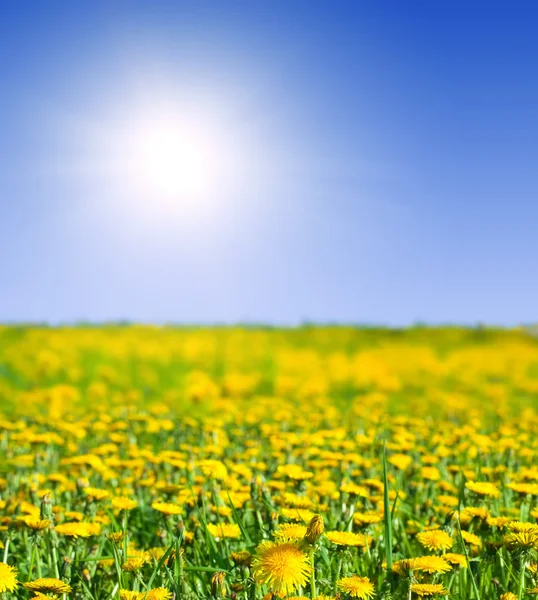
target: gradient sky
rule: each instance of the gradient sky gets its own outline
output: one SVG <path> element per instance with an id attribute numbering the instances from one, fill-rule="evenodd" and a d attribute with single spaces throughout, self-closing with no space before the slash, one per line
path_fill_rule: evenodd
<path id="1" fill-rule="evenodd" d="M 538 320 L 538 10 L 535 3 L 448 2 L 274 1 L 35 1 L 17 0 L 0 6 L 0 321 L 98 321 L 124 319 L 149 322 L 263 322 L 292 325 L 305 320 L 402 325 L 416 322 L 519 324 Z M 132 126 L 148 107 L 158 111 L 171 105 L 213 135 L 226 172 L 200 207 L 181 199 L 171 209 L 110 170 L 111 153 L 124 121 Z"/>

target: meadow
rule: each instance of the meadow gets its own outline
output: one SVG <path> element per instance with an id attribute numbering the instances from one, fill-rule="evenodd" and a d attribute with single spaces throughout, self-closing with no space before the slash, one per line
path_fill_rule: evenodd
<path id="1" fill-rule="evenodd" d="M 307 326 L 295 329 L 120 326 L 40 327 L 4 326 L 0 328 L 0 597 L 25 599 L 146 600 L 213 598 L 256 600 L 276 598 L 414 600 L 422 598 L 465 600 L 518 600 L 538 595 L 538 440 L 538 340 L 525 330 L 442 328 L 391 329 Z"/>

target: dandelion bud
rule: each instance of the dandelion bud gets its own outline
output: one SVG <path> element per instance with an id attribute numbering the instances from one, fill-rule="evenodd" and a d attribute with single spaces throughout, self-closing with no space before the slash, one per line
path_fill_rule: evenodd
<path id="1" fill-rule="evenodd" d="M 250 490 L 251 498 L 255 501 L 259 500 L 260 492 L 260 482 L 259 478 L 252 478 L 251 482 L 250 483 Z"/>
<path id="2" fill-rule="evenodd" d="M 233 561 L 237 565 L 245 566 L 249 567 L 252 562 L 252 555 L 249 551 L 243 550 L 245 551 L 232 552 L 231 556 Z"/>
<path id="3" fill-rule="evenodd" d="M 70 557 L 66 556 L 65 556 L 63 560 L 62 580 L 63 579 L 67 579 L 68 581 L 71 577 L 72 565 L 72 561 Z"/>
<path id="4" fill-rule="evenodd" d="M 108 533 L 106 537 L 114 543 L 114 544 L 118 545 L 122 543 L 125 536 L 125 533 L 122 531 L 117 531 L 119 532 L 114 532 Z"/>
<path id="5" fill-rule="evenodd" d="M 305 539 L 309 544 L 314 545 L 317 541 L 324 531 L 324 525 L 322 517 L 319 515 L 315 515 L 311 520 L 309 524 L 305 535 Z"/>
<path id="6" fill-rule="evenodd" d="M 226 574 L 223 572 L 215 572 L 211 578 L 211 592 L 214 597 L 226 597 L 226 589 L 224 583 L 225 578 Z"/>
<path id="7" fill-rule="evenodd" d="M 52 504 L 50 494 L 45 494 L 41 500 L 40 509 L 40 516 L 42 520 L 51 520 L 53 515 L 52 508 Z"/>
<path id="8" fill-rule="evenodd" d="M 85 478 L 78 478 L 76 482 L 76 486 L 79 490 L 83 490 L 85 488 L 89 487 L 89 483 L 87 479 Z"/>

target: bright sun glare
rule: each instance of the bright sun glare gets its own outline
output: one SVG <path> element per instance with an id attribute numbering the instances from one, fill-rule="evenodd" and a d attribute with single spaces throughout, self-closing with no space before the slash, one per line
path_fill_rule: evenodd
<path id="1" fill-rule="evenodd" d="M 166 227 L 170 224 L 218 224 L 221 214 L 239 210 L 241 202 L 251 202 L 244 190 L 257 188 L 262 162 L 257 138 L 253 136 L 251 122 L 245 119 L 237 107 L 229 102 L 225 94 L 198 97 L 180 93 L 171 86 L 154 85 L 140 93 L 124 94 L 131 99 L 127 105 L 119 103 L 101 111 L 104 116 L 98 121 L 84 120 L 81 131 L 85 149 L 79 164 L 81 173 L 100 177 L 104 190 L 102 206 L 106 214 L 123 214 L 129 221 Z"/>
<path id="2" fill-rule="evenodd" d="M 160 119 L 154 122 L 135 124 L 126 141 L 126 168 L 128 176 L 138 191 L 156 201 L 190 203 L 200 202 L 206 194 L 211 193 L 215 181 L 219 176 L 216 161 L 215 141 L 203 139 L 203 133 L 190 131 L 189 128 L 173 121 Z"/>
<path id="3" fill-rule="evenodd" d="M 245 151 L 240 134 L 228 121 L 219 119 L 218 111 L 210 112 L 164 108 L 146 103 L 135 110 L 127 111 L 110 126 L 103 128 L 98 137 L 96 154 L 117 198 L 128 203 L 130 214 L 162 221 L 168 218 L 179 218 L 184 221 L 204 217 L 213 218 L 220 209 L 225 210 L 224 204 L 236 196 L 235 191 L 244 180 L 246 169 Z"/>

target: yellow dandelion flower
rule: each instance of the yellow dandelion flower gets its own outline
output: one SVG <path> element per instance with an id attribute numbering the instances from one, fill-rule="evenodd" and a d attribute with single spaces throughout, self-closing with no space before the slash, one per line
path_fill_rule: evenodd
<path id="1" fill-rule="evenodd" d="M 436 530 L 426 531 L 417 534 L 417 539 L 421 545 L 429 550 L 447 550 L 453 547 L 453 541 L 449 534 L 443 530 L 435 529 Z"/>
<path id="2" fill-rule="evenodd" d="M 371 541 L 371 537 L 361 534 L 346 532 L 335 531 L 331 531 L 326 533 L 327 539 L 334 544 L 343 546 L 362 547 L 369 545 Z"/>
<path id="3" fill-rule="evenodd" d="M 435 467 L 430 467 L 426 466 L 421 468 L 421 474 L 422 478 L 427 480 L 435 482 L 441 480 L 441 474 L 439 470 Z"/>
<path id="4" fill-rule="evenodd" d="M 506 592 L 499 597 L 499 600 L 518 600 L 517 596 L 514 594 L 510 592 Z"/>
<path id="5" fill-rule="evenodd" d="M 252 562 L 252 554 L 246 550 L 235 552 L 231 552 L 231 557 L 235 564 L 245 566 L 250 566 Z"/>
<path id="6" fill-rule="evenodd" d="M 50 526 L 51 521 L 47 519 L 43 519 L 31 515 L 20 518 L 20 520 L 30 529 L 34 531 L 42 531 Z"/>
<path id="7" fill-rule="evenodd" d="M 295 481 L 302 481 L 313 478 L 314 474 L 310 472 L 304 470 L 300 465 L 294 464 L 287 464 L 289 465 L 278 466 L 278 473 L 291 479 Z"/>
<path id="8" fill-rule="evenodd" d="M 436 573 L 445 573 L 452 570 L 450 563 L 443 558 L 438 556 L 423 556 L 412 559 L 412 569 L 426 572 L 431 574 Z"/>
<path id="9" fill-rule="evenodd" d="M 150 506 L 154 509 L 168 516 L 173 515 L 179 515 L 183 513 L 183 509 L 179 506 L 175 504 L 171 503 L 161 502 L 155 502 Z"/>
<path id="10" fill-rule="evenodd" d="M 488 517 L 487 521 L 486 519 L 487 524 L 491 527 L 497 527 L 500 529 L 506 527 L 507 524 L 512 522 L 514 520 L 509 517 Z"/>
<path id="11" fill-rule="evenodd" d="M 139 592 L 135 591 L 125 590 L 121 589 L 123 590 L 119 590 L 119 596 L 120 600 L 141 600 L 144 596 L 145 592 Z"/>
<path id="12" fill-rule="evenodd" d="M 376 513 L 370 512 L 366 513 L 354 513 L 353 518 L 354 523 L 359 527 L 362 527 L 378 523 L 382 520 L 382 516 Z"/>
<path id="13" fill-rule="evenodd" d="M 393 562 L 393 571 L 401 576 L 405 575 L 410 571 L 414 570 L 415 561 L 414 557 L 409 559 L 403 559 Z M 386 562 L 384 567 L 386 569 Z"/>
<path id="14" fill-rule="evenodd" d="M 55 594 L 52 595 L 48 594 L 43 594 L 39 592 L 38 592 L 30 599 L 33 600 L 58 600 L 59 596 Z"/>
<path id="15" fill-rule="evenodd" d="M 13 591 L 18 584 L 17 575 L 17 569 L 12 566 L 5 563 L 0 563 L 0 593 L 8 591 Z"/>
<path id="16" fill-rule="evenodd" d="M 312 569 L 307 556 L 296 544 L 290 542 L 278 543 L 265 541 L 258 546 L 253 563 L 253 574 L 258 583 L 266 585 L 274 592 L 288 595 L 296 590 L 300 586 L 304 586 Z"/>
<path id="17" fill-rule="evenodd" d="M 147 560 L 154 559 L 158 562 L 167 551 L 167 548 L 161 547 L 153 547 L 148 549 L 145 553 Z M 174 557 L 176 553 L 175 550 L 172 550 L 169 555 L 170 557 Z M 181 555 L 184 549 L 180 549 L 180 553 Z"/>
<path id="18" fill-rule="evenodd" d="M 360 577 L 354 574 L 353 576 L 340 579 L 337 584 L 338 588 L 349 596 L 363 600 L 367 600 L 375 596 L 375 591 L 374 586 L 367 577 Z"/>
<path id="19" fill-rule="evenodd" d="M 367 498 L 370 496 L 369 490 L 366 487 L 352 483 L 345 483 L 340 486 L 340 491 L 344 493 L 348 493 L 349 495 Z"/>
<path id="20" fill-rule="evenodd" d="M 100 525 L 96 523 L 76 522 L 71 522 L 62 524 L 56 525 L 55 529 L 57 533 L 64 536 L 77 538 L 81 537 L 86 538 L 100 533 L 101 529 Z"/>
<path id="21" fill-rule="evenodd" d="M 110 492 L 107 490 L 92 487 L 84 488 L 84 492 L 88 497 L 89 501 L 99 501 L 107 498 L 110 496 Z"/>
<path id="22" fill-rule="evenodd" d="M 454 507 L 455 507 L 459 504 L 459 500 L 457 497 L 449 495 L 443 494 L 439 494 L 441 495 L 437 496 L 437 501 L 447 506 Z"/>
<path id="23" fill-rule="evenodd" d="M 454 566 L 458 566 L 463 568 L 467 568 L 467 561 L 465 556 L 461 554 L 453 553 L 446 553 L 442 555 L 442 558 Z"/>
<path id="24" fill-rule="evenodd" d="M 138 570 L 142 568 L 146 562 L 146 557 L 144 556 L 135 557 L 129 558 L 123 563 L 121 567 L 123 571 L 129 572 L 133 572 Z"/>
<path id="25" fill-rule="evenodd" d="M 70 593 L 72 589 L 71 586 L 56 578 L 39 578 L 31 582 L 23 583 L 23 586 L 35 592 L 61 594 Z"/>
<path id="26" fill-rule="evenodd" d="M 307 528 L 305 525 L 294 523 L 290 523 L 288 524 L 281 524 L 278 529 L 274 533 L 274 537 L 279 538 L 277 539 L 298 540 L 304 538 L 307 530 Z"/>
<path id="27" fill-rule="evenodd" d="M 462 510 L 460 516 L 459 514 L 460 522 L 464 525 L 470 524 L 473 519 L 487 520 L 490 515 L 490 511 L 483 507 L 467 507 Z M 457 515 L 457 513 L 454 514 Z"/>
<path id="28" fill-rule="evenodd" d="M 480 496 L 491 497 L 496 498 L 500 496 L 500 492 L 497 486 L 490 482 L 480 482 L 468 481 L 465 485 L 465 487 L 474 493 Z"/>
<path id="29" fill-rule="evenodd" d="M 476 535 L 462 529 L 461 534 L 461 535 L 464 541 L 473 546 L 477 547 L 481 547 L 482 545 L 482 540 Z"/>
<path id="30" fill-rule="evenodd" d="M 155 588 L 148 591 L 146 596 L 146 600 L 169 600 L 172 596 L 172 592 L 165 588 L 159 587 L 161 588 Z"/>
<path id="31" fill-rule="evenodd" d="M 538 483 L 511 483 L 506 486 L 517 493 L 524 495 L 529 495 L 538 496 Z"/>
<path id="32" fill-rule="evenodd" d="M 236 524 L 221 524 L 217 525 L 213 524 L 208 524 L 207 527 L 208 530 L 213 537 L 220 539 L 228 538 L 235 539 L 241 537 L 241 532 L 240 527 Z"/>
<path id="33" fill-rule="evenodd" d="M 538 534 L 538 524 L 526 522 L 516 521 L 512 521 L 507 524 L 507 528 L 511 531 L 517 533 L 534 533 Z"/>
<path id="34" fill-rule="evenodd" d="M 404 454 L 399 453 L 393 455 L 388 458 L 388 462 L 397 468 L 401 470 L 405 470 L 412 464 L 413 460 L 411 456 Z"/>
<path id="35" fill-rule="evenodd" d="M 512 522 L 507 525 L 507 527 L 511 532 L 505 535 L 503 539 L 507 546 L 511 548 L 524 548 L 529 549 L 534 548 L 538 549 L 538 525 L 528 523 L 516 522 Z"/>
<path id="36" fill-rule="evenodd" d="M 447 595 L 448 591 L 444 587 L 442 584 L 412 584 L 410 587 L 410 591 L 415 594 L 421 597 L 426 597 L 440 595 Z"/>
<path id="37" fill-rule="evenodd" d="M 78 511 L 68 511 L 66 512 L 65 513 L 65 518 L 70 521 L 81 521 L 84 519 L 84 515 L 82 512 Z"/>
<path id="38" fill-rule="evenodd" d="M 112 507 L 118 510 L 131 510 L 137 507 L 138 503 L 134 500 L 130 498 L 123 496 L 118 496 L 111 499 Z"/>
<path id="39" fill-rule="evenodd" d="M 376 490 L 379 492 L 383 492 L 384 486 L 383 482 L 377 479 L 375 479 L 369 478 L 362 481 L 362 483 L 371 489 Z"/>
<path id="40" fill-rule="evenodd" d="M 311 520 L 317 515 L 311 511 L 307 509 L 291 508 L 282 508 L 281 511 L 283 516 L 288 519 L 292 519 L 296 521 L 301 521 L 308 524 Z"/>
<path id="41" fill-rule="evenodd" d="M 123 531 L 119 531 L 117 532 L 113 532 L 106 534 L 106 537 L 110 540 L 116 544 L 120 544 L 123 540 L 125 537 L 125 532 Z"/>

